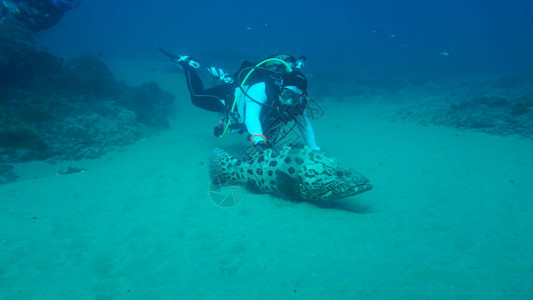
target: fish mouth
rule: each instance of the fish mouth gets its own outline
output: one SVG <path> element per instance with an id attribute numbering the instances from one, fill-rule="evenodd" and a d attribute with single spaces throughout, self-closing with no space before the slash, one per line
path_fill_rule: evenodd
<path id="1" fill-rule="evenodd" d="M 369 183 L 369 179 L 360 173 L 352 169 L 350 169 L 349 173 L 350 175 L 346 177 L 345 176 L 346 180 L 345 186 L 350 187 L 346 189 L 349 191 L 349 196 L 357 195 L 370 190 L 373 188 L 373 185 Z"/>
<path id="2" fill-rule="evenodd" d="M 365 180 L 358 183 L 351 182 L 351 183 L 344 185 L 339 185 L 331 191 L 318 195 L 314 195 L 316 200 L 335 200 L 354 196 L 365 192 L 371 190 L 374 186 L 367 181 L 369 180 Z"/>
<path id="3" fill-rule="evenodd" d="M 336 194 L 338 198 L 342 198 L 354 196 L 363 193 L 372 189 L 373 185 L 369 183 L 369 180 L 359 173 L 357 179 L 351 178 L 353 180 L 348 180 L 344 182 L 344 184 L 338 186 Z"/>
<path id="4" fill-rule="evenodd" d="M 369 183 L 363 183 L 365 184 L 360 184 L 355 187 L 353 192 L 352 196 L 355 195 L 360 194 L 367 191 L 371 190 L 373 187 L 373 185 Z"/>

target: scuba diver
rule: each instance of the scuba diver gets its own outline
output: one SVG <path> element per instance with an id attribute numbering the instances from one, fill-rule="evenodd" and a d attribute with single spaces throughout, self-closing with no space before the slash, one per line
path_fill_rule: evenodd
<path id="1" fill-rule="evenodd" d="M 39 31 L 53 27 L 62 17 L 64 13 L 68 10 L 75 8 L 80 4 L 81 0 L 2 0 L 3 16 L 11 15 L 24 26 L 28 28 L 35 33 Z"/>
<path id="2" fill-rule="evenodd" d="M 198 107 L 209 111 L 223 113 L 225 116 L 214 129 L 215 136 L 222 137 L 228 132 L 248 133 L 248 137 L 255 148 L 269 148 L 275 145 L 285 137 L 296 125 L 304 140 L 312 149 L 321 150 L 316 142 L 314 132 L 309 117 L 308 106 L 310 98 L 307 93 L 307 77 L 300 71 L 305 61 L 305 57 L 298 58 L 288 55 L 271 56 L 259 63 L 243 62 L 240 69 L 232 76 L 215 67 L 207 68 L 210 74 L 217 77 L 223 83 L 211 88 L 205 89 L 197 71 L 200 65 L 195 59 L 184 55 L 176 56 L 159 47 L 157 47 L 175 63 L 183 68 L 191 98 L 192 104 Z M 294 121 L 293 126 L 287 130 L 290 121 Z"/>

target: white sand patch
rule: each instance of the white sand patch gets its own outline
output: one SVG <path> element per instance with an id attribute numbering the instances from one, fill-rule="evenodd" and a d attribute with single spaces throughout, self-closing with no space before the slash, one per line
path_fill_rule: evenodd
<path id="1" fill-rule="evenodd" d="M 20 182 L 0 186 L 0 298 L 135 298 L 146 299 L 191 298 L 296 298 L 309 299 L 326 298 L 527 298 L 532 292 L 533 254 L 533 189 L 533 141 L 406 123 L 394 123 L 381 114 L 387 108 L 373 105 L 349 106 L 326 105 L 327 115 L 315 122 L 317 138 L 324 151 L 342 160 L 368 177 L 375 186 L 374 190 L 342 201 L 331 210 L 304 203 L 292 203 L 269 196 L 246 193 L 238 206 L 230 209 L 220 209 L 209 201 L 207 158 L 212 147 L 234 148 L 246 142 L 240 136 L 221 141 L 211 135 L 218 116 L 192 107 L 188 99 L 180 96 L 171 130 L 138 143 L 125 151 L 111 153 L 98 160 L 61 163 L 61 167 L 70 165 L 88 168 L 88 172 L 56 176 L 59 165 L 41 164 L 33 177 L 28 166 L 16 166 L 26 174 Z M 146 63 L 140 62 L 117 74 L 130 74 L 132 82 L 142 82 L 147 76 L 135 70 L 142 69 Z M 175 78 L 166 73 L 154 76 L 165 90 Z M 182 75 L 178 73 L 175 94 L 185 95 Z"/>

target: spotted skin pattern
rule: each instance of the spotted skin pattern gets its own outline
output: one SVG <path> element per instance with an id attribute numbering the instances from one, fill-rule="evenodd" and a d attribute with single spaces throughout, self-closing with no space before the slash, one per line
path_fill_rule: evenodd
<path id="1" fill-rule="evenodd" d="M 285 197 L 302 201 L 333 200 L 351 196 L 370 190 L 372 186 L 366 177 L 356 171 L 343 166 L 336 160 L 320 151 L 313 150 L 307 146 L 285 145 L 278 149 L 268 149 L 256 152 L 248 159 L 244 161 L 232 156 L 219 148 L 213 148 L 210 159 L 210 171 L 213 182 L 223 183 L 236 180 L 249 184 L 255 189 L 261 192 L 280 194 Z"/>

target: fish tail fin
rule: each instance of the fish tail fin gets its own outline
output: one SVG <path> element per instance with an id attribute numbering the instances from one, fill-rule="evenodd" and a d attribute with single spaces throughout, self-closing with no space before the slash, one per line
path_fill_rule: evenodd
<path id="1" fill-rule="evenodd" d="M 236 174 L 235 170 L 233 166 L 238 160 L 223 150 L 219 148 L 213 148 L 209 160 L 209 164 L 210 178 L 213 183 L 217 183 L 222 184 L 230 181 L 236 179 Z"/>

